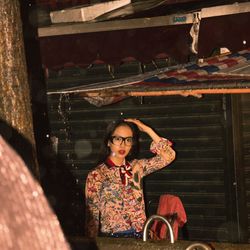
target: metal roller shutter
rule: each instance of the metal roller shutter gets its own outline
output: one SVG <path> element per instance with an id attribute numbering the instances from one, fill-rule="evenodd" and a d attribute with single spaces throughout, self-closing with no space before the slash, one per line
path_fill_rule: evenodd
<path id="1" fill-rule="evenodd" d="M 170 193 L 180 197 L 187 212 L 188 220 L 184 233 L 179 237 L 192 240 L 232 241 L 232 231 L 234 227 L 234 215 L 232 201 L 234 195 L 230 193 L 230 184 L 232 180 L 232 154 L 230 144 L 230 104 L 229 97 L 221 95 L 212 95 L 201 98 L 176 96 L 150 97 L 139 97 L 129 98 L 116 104 L 98 108 L 77 97 L 78 96 L 49 96 L 49 113 L 51 129 L 51 135 L 59 138 L 58 156 L 75 178 L 75 183 L 83 192 L 87 173 L 95 166 L 100 142 L 107 124 L 112 120 L 121 117 L 137 117 L 154 128 L 159 134 L 172 140 L 177 154 L 177 159 L 168 167 L 145 178 L 145 198 L 147 206 L 147 214 L 155 213 L 160 194 Z M 146 135 L 141 136 L 141 157 L 148 157 L 152 155 L 147 151 L 151 141 Z M 78 217 L 82 218 L 82 211 L 78 211 Z"/>

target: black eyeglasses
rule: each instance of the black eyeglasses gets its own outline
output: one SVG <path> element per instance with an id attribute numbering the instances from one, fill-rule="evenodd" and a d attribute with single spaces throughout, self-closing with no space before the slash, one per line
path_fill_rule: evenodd
<path id="1" fill-rule="evenodd" d="M 118 146 L 122 145 L 123 141 L 125 145 L 128 146 L 132 146 L 133 144 L 133 137 L 127 137 L 115 136 L 111 136 L 110 139 L 111 143 Z"/>

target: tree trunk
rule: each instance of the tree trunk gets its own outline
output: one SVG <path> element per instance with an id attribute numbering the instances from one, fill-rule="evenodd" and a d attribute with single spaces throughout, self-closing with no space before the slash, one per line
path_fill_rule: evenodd
<path id="1" fill-rule="evenodd" d="M 33 173 L 37 178 L 39 175 L 39 170 L 36 155 L 31 104 L 30 92 L 27 73 L 27 69 L 25 57 L 22 26 L 22 23 L 20 15 L 20 5 L 18 0 L 1 0 L 0 3 L 0 114 L 1 124 L 5 125 L 5 129 L 0 130 L 0 132 L 22 157 Z M 16 138 L 22 138 L 22 141 Z M 6 132 L 7 126 L 9 130 Z"/>

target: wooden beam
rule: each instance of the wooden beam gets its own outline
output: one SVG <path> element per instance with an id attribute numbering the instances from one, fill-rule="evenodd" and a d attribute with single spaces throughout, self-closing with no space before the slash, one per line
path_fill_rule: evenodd
<path id="1" fill-rule="evenodd" d="M 100 16 L 106 13 L 122 7 L 131 3 L 131 0 L 115 0 L 113 1 L 103 2 L 90 5 L 85 5 L 77 7 L 64 9 L 65 10 L 58 10 L 50 12 L 50 16 L 52 23 L 79 22 L 81 22 L 93 20 L 99 16 Z"/>
<path id="2" fill-rule="evenodd" d="M 239 94 L 250 93 L 250 88 L 244 88 L 240 89 L 206 89 L 186 90 L 176 90 L 156 91 L 151 91 L 147 92 L 139 91 L 130 91 L 126 92 L 122 91 L 115 91 L 95 92 L 85 92 L 65 93 L 57 93 L 60 94 L 77 94 L 81 96 L 88 97 L 96 97 L 127 96 L 163 96 L 172 95 L 193 96 L 200 97 L 204 94 Z"/>
<path id="3" fill-rule="evenodd" d="M 130 92 L 126 94 L 129 96 L 154 96 L 173 95 L 180 95 L 187 96 L 191 95 L 195 96 L 199 96 L 203 94 L 237 94 L 250 93 L 250 88 L 246 88 L 248 89 L 207 89 L 189 90 L 177 90 L 163 91 L 159 91 L 141 92 Z"/>
<path id="4" fill-rule="evenodd" d="M 212 7 L 204 8 L 202 9 L 201 14 L 201 18 L 206 18 L 218 16 L 229 15 L 243 13 L 249 12 L 250 10 L 250 3 L 241 3 L 235 2 L 234 4 L 228 5 L 221 5 Z"/>
<path id="5" fill-rule="evenodd" d="M 38 36 L 43 37 L 63 35 L 77 34 L 108 31 L 122 30 L 143 28 L 156 27 L 172 25 L 193 23 L 193 17 L 190 13 L 186 15 L 175 15 L 165 16 L 146 18 L 142 18 L 125 20 L 121 20 L 100 22 L 92 22 L 76 23 L 64 24 L 50 25 L 52 26 L 38 28 Z"/>
<path id="6" fill-rule="evenodd" d="M 177 25 L 192 24 L 198 16 L 199 19 L 204 18 L 243 13 L 250 12 L 250 3 L 236 3 L 234 4 L 226 5 L 206 8 L 188 13 L 175 14 L 164 16 L 153 17 L 147 18 L 140 18 L 124 20 L 120 20 L 99 22 L 88 22 L 72 23 L 56 24 L 46 27 L 42 27 L 38 28 L 38 37 L 46 37 L 51 36 L 66 35 L 97 32 L 110 31 L 132 29 L 146 28 L 153 27 L 160 27 L 164 26 Z"/>

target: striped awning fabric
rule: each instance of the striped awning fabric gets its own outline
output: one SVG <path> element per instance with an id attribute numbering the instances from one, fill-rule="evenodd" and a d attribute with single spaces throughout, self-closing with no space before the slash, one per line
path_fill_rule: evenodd
<path id="1" fill-rule="evenodd" d="M 112 103 L 128 96 L 142 96 L 149 95 L 153 96 L 162 95 L 180 94 L 185 95 L 193 95 L 211 93 L 250 93 L 250 48 L 248 49 L 231 54 L 216 56 L 196 63 L 192 63 L 159 69 L 155 71 L 123 79 L 115 80 L 70 88 L 58 91 L 48 92 L 48 94 L 79 94 L 89 99 L 98 97 L 98 103 L 100 103 L 100 99 L 105 99 L 104 105 L 109 104 L 108 98 Z"/>

